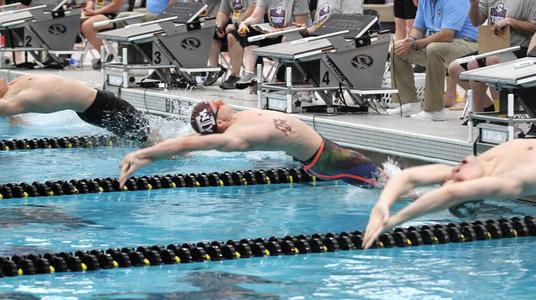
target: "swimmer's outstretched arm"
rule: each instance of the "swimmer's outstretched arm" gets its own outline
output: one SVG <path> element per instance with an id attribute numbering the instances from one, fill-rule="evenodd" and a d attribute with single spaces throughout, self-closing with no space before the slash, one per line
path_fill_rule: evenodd
<path id="1" fill-rule="evenodd" d="M 523 188 L 522 181 L 509 178 L 489 177 L 484 177 L 477 179 L 445 185 L 437 189 L 427 193 L 396 214 L 380 222 L 371 223 L 370 220 L 366 231 L 363 243 L 365 249 L 369 248 L 377 237 L 382 233 L 400 224 L 423 215 L 446 209 L 450 207 L 464 202 L 486 198 L 504 199 L 516 197 L 522 194 Z"/>
<path id="2" fill-rule="evenodd" d="M 121 171 L 119 179 L 121 188 L 126 181 L 127 178 L 140 168 L 158 159 L 168 159 L 186 152 L 202 150 L 237 151 L 245 151 L 249 149 L 249 145 L 246 140 L 237 135 L 225 134 L 212 134 L 210 135 L 194 135 L 176 138 L 167 140 L 150 147 L 138 150 L 130 153 L 125 156 L 121 163 Z"/>
<path id="3" fill-rule="evenodd" d="M 385 222 L 389 219 L 389 212 L 392 205 L 396 201 L 419 185 L 426 185 L 438 183 L 443 183 L 451 176 L 453 167 L 442 164 L 435 164 L 409 168 L 402 171 L 393 177 L 386 185 L 381 194 L 380 198 L 372 210 L 369 219 L 366 231 L 366 236 L 369 234 L 373 234 L 380 230 Z"/>

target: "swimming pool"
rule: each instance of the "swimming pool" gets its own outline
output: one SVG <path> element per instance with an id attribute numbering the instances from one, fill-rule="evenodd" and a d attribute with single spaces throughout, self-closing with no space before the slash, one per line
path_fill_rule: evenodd
<path id="1" fill-rule="evenodd" d="M 345 298 L 394 299 L 423 298 L 432 299 L 455 298 L 533 298 L 536 265 L 531 254 L 536 244 L 534 237 L 517 238 L 406 248 L 376 249 L 290 256 L 255 258 L 225 261 L 129 268 L 79 273 L 63 273 L 0 278 L 0 298 L 34 299 L 44 297 L 174 299 L 276 299 Z M 2 200 L 0 208 L 0 255 L 71 251 L 147 245 L 263 237 L 360 230 L 365 228 L 369 212 L 378 197 L 378 191 L 358 189 L 341 183 L 319 183 L 171 189 Z M 119 160 L 132 147 L 104 148 L 86 149 L 47 149 L 0 152 L 0 183 L 95 177 L 117 177 Z M 222 154 L 210 151 L 175 161 L 162 161 L 142 170 L 140 174 L 187 173 L 295 166 L 291 159 L 282 153 Z M 68 113 L 45 118 L 34 116 L 34 125 L 21 128 L 8 128 L 1 119 L 0 139 L 45 136 L 64 136 L 103 133 L 71 118 Z M 505 203 L 487 203 L 478 219 L 531 215 L 536 214 L 536 207 L 516 201 Z M 443 223 L 459 220 L 444 212 L 419 219 L 407 225 Z"/>

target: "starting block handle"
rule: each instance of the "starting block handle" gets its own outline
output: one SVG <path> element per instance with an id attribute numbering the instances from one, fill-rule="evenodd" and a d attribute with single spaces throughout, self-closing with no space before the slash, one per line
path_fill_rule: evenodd
<path id="1" fill-rule="evenodd" d="M 248 41 L 251 42 L 255 42 L 274 37 L 291 33 L 298 32 L 304 28 L 306 27 L 295 27 L 297 28 L 292 28 L 280 31 L 277 31 L 269 33 L 248 37 Z"/>
<path id="2" fill-rule="evenodd" d="M 471 61 L 480 59 L 485 58 L 491 56 L 503 54 L 508 52 L 512 52 L 516 51 L 520 49 L 520 46 L 515 46 L 513 47 L 505 48 L 480 54 L 464 57 L 456 59 L 456 63 L 461 64 L 463 64 L 471 62 Z"/>

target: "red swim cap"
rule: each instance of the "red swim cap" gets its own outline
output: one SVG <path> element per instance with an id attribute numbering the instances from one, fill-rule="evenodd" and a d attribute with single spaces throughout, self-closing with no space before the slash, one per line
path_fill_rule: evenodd
<path id="1" fill-rule="evenodd" d="M 193 109 L 191 114 L 191 118 L 190 122 L 193 129 L 197 132 L 203 135 L 208 134 L 217 133 L 217 113 L 214 113 L 210 105 L 207 101 L 203 101 L 205 102 L 198 103 Z"/>

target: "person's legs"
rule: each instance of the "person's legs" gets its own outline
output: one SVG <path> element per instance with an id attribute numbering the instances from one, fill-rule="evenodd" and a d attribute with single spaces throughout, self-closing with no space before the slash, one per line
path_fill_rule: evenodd
<path id="1" fill-rule="evenodd" d="M 227 35 L 228 40 L 229 54 L 231 66 L 231 75 L 237 77 L 239 77 L 242 64 L 242 62 L 244 54 L 244 50 L 239 42 L 234 35 L 230 34 Z"/>
<path id="2" fill-rule="evenodd" d="M 414 25 L 414 19 L 406 19 L 405 21 L 405 25 L 407 34 L 409 34 L 409 31 L 410 33 Z"/>
<path id="3" fill-rule="evenodd" d="M 457 86 L 459 85 L 465 90 L 469 89 L 469 84 L 467 81 L 459 79 L 460 74 L 466 70 L 454 61 L 448 66 L 448 72 L 449 76 L 447 78 L 447 84 L 446 91 L 444 95 L 444 107 L 451 107 L 456 104 L 457 92 Z"/>
<path id="4" fill-rule="evenodd" d="M 477 50 L 478 44 L 459 39 L 456 39 L 449 43 L 430 43 L 426 49 L 426 67 L 427 71 L 425 80 L 424 111 L 429 112 L 438 112 L 443 110 L 443 94 L 445 87 L 445 68 L 453 61 L 457 58 Z"/>
<path id="5" fill-rule="evenodd" d="M 219 61 L 219 56 L 221 47 L 221 43 L 217 39 L 213 39 L 209 56 L 208 66 L 213 67 L 218 65 Z"/>
<path id="6" fill-rule="evenodd" d="M 395 55 L 392 51 L 391 56 L 392 60 L 390 68 L 391 72 L 392 87 L 398 89 L 398 94 L 393 95 L 395 101 L 397 101 L 402 105 L 408 103 L 418 102 L 412 65 L 413 63 L 420 64 L 424 64 L 426 60 L 425 51 L 421 50 L 415 50 L 417 51 L 412 51 L 408 54 L 403 56 Z"/>
<path id="7" fill-rule="evenodd" d="M 81 30 L 84 35 L 88 41 L 96 50 L 100 51 L 103 44 L 101 40 L 97 38 L 97 33 L 101 30 L 110 29 L 114 28 L 112 26 L 102 27 L 98 30 L 93 27 L 93 24 L 96 22 L 108 20 L 108 17 L 101 15 L 92 16 L 82 23 Z"/>
<path id="8" fill-rule="evenodd" d="M 394 3 L 393 7 L 394 11 L 395 35 L 395 39 L 398 40 L 404 39 L 406 38 L 409 31 L 406 30 L 406 22 L 405 3 L 403 3 L 407 0 L 395 0 Z"/>
<path id="9" fill-rule="evenodd" d="M 472 108 L 474 112 L 481 112 L 486 110 L 484 109 L 493 105 L 493 100 L 487 95 L 488 86 L 482 82 L 470 81 L 470 87 L 473 91 L 473 104 Z M 486 60 L 486 66 L 496 64 L 501 61 L 496 57 L 488 57 Z M 469 69 L 472 70 L 477 68 L 480 66 L 475 62 L 469 63 Z M 491 89 L 492 95 L 494 97 L 498 97 L 496 89 Z"/>
<path id="10" fill-rule="evenodd" d="M 230 32 L 227 36 L 228 46 L 228 50 L 231 66 L 231 73 L 225 81 L 220 84 L 220 88 L 225 89 L 236 89 L 236 84 L 240 79 L 240 72 L 242 64 L 243 54 L 244 50 L 238 39 L 239 38 Z"/>
<path id="11" fill-rule="evenodd" d="M 395 39 L 397 40 L 401 40 L 406 38 L 407 37 L 406 24 L 406 20 L 401 18 L 396 18 L 395 16 L 394 20 L 395 26 Z"/>
<path id="12" fill-rule="evenodd" d="M 245 58 L 244 65 L 245 72 L 254 73 L 256 68 L 256 66 L 257 56 L 253 54 L 253 50 L 259 46 L 255 45 L 251 45 L 244 48 L 244 54 Z"/>

